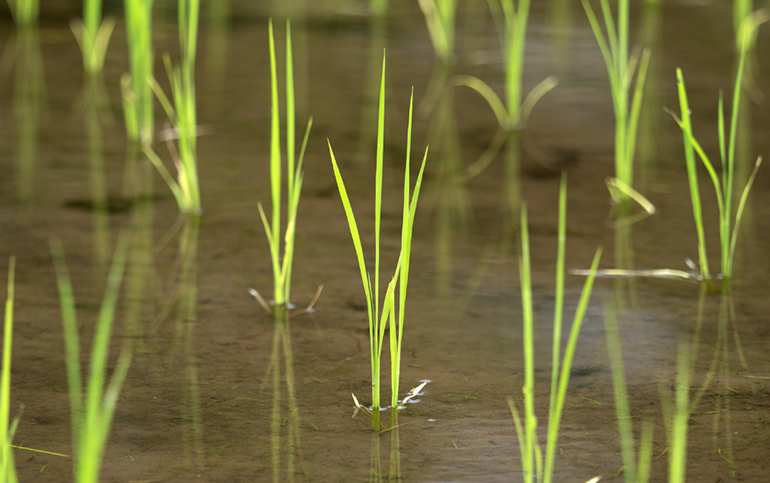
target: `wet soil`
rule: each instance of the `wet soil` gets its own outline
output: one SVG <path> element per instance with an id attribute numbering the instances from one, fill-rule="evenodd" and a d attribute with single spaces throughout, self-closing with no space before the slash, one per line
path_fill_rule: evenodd
<path id="1" fill-rule="evenodd" d="M 127 69 L 125 32 L 118 22 L 102 80 L 109 106 L 102 114 L 103 163 L 89 159 L 87 112 L 78 48 L 59 13 L 45 20 L 33 48 L 44 69 L 36 72 L 6 49 L 0 87 L 0 245 L 0 273 L 5 273 L 10 254 L 17 257 L 16 319 L 13 350 L 12 408 L 22 407 L 16 444 L 70 455 L 71 434 L 61 321 L 49 240 L 62 240 L 76 291 L 84 365 L 111 255 L 120 232 L 131 226 L 133 245 L 111 357 L 129 340 L 135 355 L 120 397 L 104 459 L 101 481 L 356 481 L 399 478 L 408 481 L 521 481 L 519 451 L 507 398 L 520 399 L 523 373 L 516 210 L 526 201 L 530 221 L 536 321 L 536 397 L 543 442 L 549 390 L 559 172 L 566 168 L 569 178 L 567 267 L 588 268 L 597 246 L 605 247 L 601 267 L 687 269 L 684 260 L 698 257 L 679 129 L 662 107 L 677 108 L 674 68 L 684 68 L 696 130 L 705 149 L 716 154 L 717 91 L 731 92 L 734 61 L 730 7 L 668 2 L 655 16 L 634 12 L 637 39 L 658 23 L 647 95 L 650 106 L 639 142 L 636 187 L 656 205 L 658 213 L 627 228 L 617 228 L 604 178 L 613 175 L 614 120 L 605 67 L 581 8 L 573 4 L 567 23 L 557 28 L 554 1 L 535 6 L 528 33 L 524 92 L 549 75 L 558 74 L 559 86 L 539 101 L 523 133 L 521 168 L 508 170 L 502 155 L 477 177 L 461 182 L 446 175 L 477 160 L 492 139 L 498 124 L 484 100 L 468 88 L 448 86 L 433 93 L 429 81 L 439 72 L 421 14 L 415 5 L 394 5 L 382 40 L 377 40 L 369 19 L 338 1 L 345 14 L 310 8 L 306 22 L 293 25 L 300 125 L 310 113 L 315 121 L 307 152 L 293 278 L 292 302 L 304 307 L 322 283 L 325 287 L 313 313 L 294 316 L 287 326 L 278 326 L 247 292 L 251 286 L 270 298 L 273 274 L 256 204 L 269 202 L 269 89 L 266 8 L 234 3 L 234 19 L 224 30 L 202 20 L 199 78 L 199 122 L 208 128 L 197 146 L 204 213 L 197 236 L 197 250 L 185 252 L 175 199 L 145 160 L 128 164 L 118 78 Z M 742 227 L 728 317 L 720 317 L 722 296 L 708 293 L 699 316 L 699 285 L 694 282 L 652 279 L 598 279 L 575 357 L 557 451 L 556 481 L 624 480 L 603 320 L 610 306 L 619 316 L 632 418 L 637 435 L 644 417 L 654 420 L 653 481 L 665 481 L 668 439 L 662 401 L 675 382 L 677 341 L 689 340 L 694 355 L 690 396 L 702 395 L 689 420 L 688 482 L 766 481 L 770 430 L 767 286 L 770 188 L 763 168 L 757 179 Z M 399 243 L 401 189 L 409 92 L 414 85 L 417 108 L 413 154 L 432 144 L 416 223 L 400 393 L 430 379 L 419 400 L 400 413 L 399 428 L 374 436 L 366 414 L 353 415 L 351 392 L 368 402 L 370 378 L 365 302 L 352 245 L 328 157 L 326 138 L 333 144 L 368 248 L 373 245 L 373 90 L 365 86 L 385 44 L 388 52 L 388 113 L 383 229 L 383 273 L 394 267 Z M 474 74 L 502 93 L 503 73 L 492 22 L 482 4 L 466 7 L 458 21 L 457 58 L 449 74 Z M 737 177 L 746 175 L 756 155 L 770 152 L 767 104 L 749 102 Z M 68 481 L 72 472 L 70 459 L 19 450 L 15 455 L 20 481 Z M 704 170 L 701 181 L 712 272 L 719 270 L 716 199 Z M 754 63 L 755 93 L 768 92 L 767 32 L 761 30 Z M 176 51 L 173 16 L 157 20 L 156 52 Z M 565 320 L 571 321 L 584 279 L 569 276 Z M 0 41 L 9 46 L 19 38 L 7 20 L 0 27 Z M 46 87 L 30 97 L 19 94 L 38 81 Z M 389 370 L 383 365 L 384 400 L 389 400 Z"/>

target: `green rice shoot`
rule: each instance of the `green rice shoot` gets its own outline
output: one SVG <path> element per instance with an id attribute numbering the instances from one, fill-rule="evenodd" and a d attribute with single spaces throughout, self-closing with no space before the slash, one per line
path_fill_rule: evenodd
<path id="1" fill-rule="evenodd" d="M 274 302 L 276 307 L 287 306 L 290 302 L 290 287 L 293 261 L 297 214 L 303 178 L 302 170 L 304 155 L 312 124 L 312 118 L 309 119 L 299 156 L 295 164 L 295 107 L 293 65 L 290 23 L 287 19 L 286 30 L 286 111 L 287 187 L 287 224 L 284 236 L 284 251 L 282 261 L 280 251 L 282 170 L 280 140 L 280 120 L 275 47 L 272 19 L 269 23 L 269 38 L 272 106 L 271 114 L 270 172 L 272 199 L 272 222 L 268 221 L 261 203 L 258 206 L 270 249 L 274 279 Z"/>
<path id="2" fill-rule="evenodd" d="M 412 228 L 421 183 L 428 152 L 426 147 L 420 172 L 410 202 L 408 195 L 408 185 L 405 186 L 404 205 L 402 221 L 402 244 L 399 259 L 392 278 L 387 287 L 381 310 L 379 285 L 380 271 L 380 234 L 384 156 L 385 73 L 386 61 L 384 53 L 383 56 L 378 115 L 378 124 L 375 183 L 375 251 L 374 282 L 373 286 L 367 270 L 363 249 L 357 224 L 342 176 L 330 143 L 329 148 L 333 169 L 354 245 L 366 298 L 369 325 L 370 357 L 372 376 L 372 427 L 375 432 L 381 429 L 380 415 L 381 383 L 380 377 L 382 348 L 385 337 L 385 330 L 389 322 L 391 327 L 391 373 L 396 386 L 392 387 L 393 399 L 397 404 L 392 407 L 397 410 L 398 375 L 400 370 L 401 339 L 403 332 L 405 303 L 406 299 L 406 282 L 408 275 Z M 400 282 L 402 287 L 399 292 L 398 335 L 395 334 L 395 289 Z M 411 114 L 410 117 L 408 139 L 408 146 L 411 142 Z M 404 182 L 409 182 L 408 167 Z M 410 103 L 410 113 L 412 112 L 413 94 Z M 400 275 L 400 270 L 406 270 L 407 275 Z M 358 409 L 361 405 L 356 403 Z"/>
<path id="3" fill-rule="evenodd" d="M 102 71 L 105 57 L 109 43 L 115 24 L 115 20 L 110 18 L 102 20 L 102 0 L 84 0 L 83 15 L 83 20 L 76 19 L 71 22 L 71 27 L 82 53 L 84 69 L 88 74 L 92 75 Z"/>
<path id="4" fill-rule="evenodd" d="M 714 186 L 718 204 L 721 250 L 721 261 L 722 277 L 731 279 L 733 272 L 733 261 L 740 225 L 747 200 L 762 159 L 758 157 L 753 171 L 744 187 L 733 219 L 733 200 L 735 161 L 735 152 L 739 111 L 747 53 L 758 25 L 764 20 L 759 13 L 745 18 L 741 28 L 740 54 L 733 94 L 729 136 L 727 141 L 723 97 L 720 91 L 718 110 L 719 151 L 721 162 L 721 179 L 709 157 L 693 134 L 689 103 L 682 70 L 677 68 L 677 80 L 681 114 L 681 118 L 671 113 L 682 130 L 686 163 L 695 223 L 698 236 L 698 247 L 700 268 L 704 281 L 711 278 L 708 261 L 703 224 L 703 217 L 699 191 L 695 156 L 696 152 L 705 167 Z"/>
<path id="5" fill-rule="evenodd" d="M 197 35 L 200 5 L 200 0 L 178 0 L 181 65 L 174 66 L 168 54 L 163 57 L 171 86 L 171 101 L 166 95 L 158 83 L 153 78 L 152 83 L 153 89 L 171 122 L 178 139 L 176 153 L 172 153 L 177 171 L 176 181 L 150 145 L 144 143 L 143 148 L 149 159 L 157 169 L 171 190 L 179 206 L 181 212 L 199 217 L 202 213 L 197 170 L 197 154 L 196 145 L 197 133 L 196 92 L 194 75 L 197 46 Z"/>
<path id="6" fill-rule="evenodd" d="M 525 370 L 525 381 L 523 389 L 524 403 L 523 423 L 512 397 L 507 400 L 513 417 L 520 448 L 523 474 L 525 482 L 539 481 L 548 483 L 552 481 L 559 427 L 564 408 L 572 363 L 580 330 L 584 320 L 602 250 L 597 248 L 575 315 L 563 359 L 560 356 L 560 347 L 564 292 L 564 264 L 566 241 L 566 175 L 563 175 L 560 188 L 559 243 L 557 259 L 557 271 L 556 304 L 554 316 L 553 349 L 553 363 L 548 420 L 548 434 L 546 444 L 545 464 L 537 436 L 537 419 L 534 409 L 534 314 L 532 299 L 529 234 L 526 205 L 521 206 L 521 233 L 522 255 L 520 259 L 520 271 L 523 317 L 523 346 Z"/>
<path id="7" fill-rule="evenodd" d="M 39 16 L 39 0 L 7 0 L 9 7 L 15 23 L 20 26 L 26 28 L 36 24 Z"/>
<path id="8" fill-rule="evenodd" d="M 455 26 L 457 7 L 457 0 L 418 0 L 419 5 L 425 17 L 427 27 L 434 50 L 439 60 L 446 64 L 452 64 L 454 60 Z"/>
<path id="9" fill-rule="evenodd" d="M 152 145 L 154 134 L 154 97 L 150 81 L 153 77 L 153 70 L 154 58 L 152 46 L 152 12 L 153 0 L 125 0 L 125 14 L 126 32 L 129 50 L 130 74 L 124 74 L 121 80 L 125 123 L 129 140 L 146 145 Z"/>
<path id="10" fill-rule="evenodd" d="M 84 388 L 80 363 L 80 347 L 74 295 L 60 242 L 51 242 L 51 250 L 55 265 L 62 315 L 65 343 L 66 365 L 69 389 L 72 432 L 73 469 L 77 483 L 98 483 L 104 451 L 108 438 L 117 400 L 131 362 L 131 348 L 123 346 L 111 378 L 107 381 L 106 373 L 111 335 L 119 291 L 128 251 L 129 237 L 123 234 L 119 240 L 109 273 L 104 294 L 95 329 L 91 351 L 89 376 Z"/>
<path id="11" fill-rule="evenodd" d="M 522 101 L 523 70 L 526 36 L 530 6 L 530 0 L 519 0 L 517 5 L 514 0 L 490 0 L 488 2 L 503 51 L 503 63 L 505 70 L 505 93 L 503 101 L 487 83 L 477 77 L 464 75 L 456 76 L 454 84 L 467 86 L 479 93 L 487 102 L 497 118 L 500 128 L 487 149 L 478 160 L 468 167 L 468 177 L 472 178 L 485 169 L 496 156 L 510 132 L 520 131 L 524 126 L 535 105 L 546 93 L 555 88 L 558 82 L 554 75 L 546 78 L 533 88 Z"/>
<path id="12" fill-rule="evenodd" d="M 15 257 L 11 257 L 9 262 L 7 292 L 4 316 L 3 349 L 2 370 L 2 379 L 0 383 L 0 441 L 2 445 L 2 453 L 0 453 L 0 480 L 9 483 L 17 483 L 17 478 L 12 447 L 13 438 L 19 421 L 18 416 L 9 426 L 10 402 L 10 389 L 13 327 L 15 276 Z"/>
<path id="13" fill-rule="evenodd" d="M 603 32 L 598 19 L 588 0 L 582 0 L 583 5 L 607 67 L 616 121 L 615 140 L 615 163 L 616 177 L 628 186 L 633 188 L 635 148 L 645 80 L 649 62 L 650 53 L 649 49 L 629 55 L 629 0 L 618 0 L 617 25 L 608 0 L 601 0 L 601 11 L 607 36 Z M 621 191 L 622 201 L 628 201 L 628 195 Z"/>

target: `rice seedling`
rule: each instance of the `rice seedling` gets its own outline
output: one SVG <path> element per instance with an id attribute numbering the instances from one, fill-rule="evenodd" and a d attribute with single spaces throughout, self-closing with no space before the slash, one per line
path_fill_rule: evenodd
<path id="1" fill-rule="evenodd" d="M 92 75 L 102 71 L 106 53 L 115 24 L 115 20 L 111 18 L 102 19 L 102 0 L 84 0 L 83 20 L 76 19 L 71 22 L 71 28 L 82 52 L 84 69 L 87 73 Z"/>
<path id="2" fill-rule="evenodd" d="M 56 271 L 64 332 L 67 376 L 69 388 L 72 430 L 73 466 L 76 481 L 80 483 L 97 482 L 118 396 L 130 365 L 132 352 L 130 347 L 123 346 L 111 378 L 106 382 L 106 373 L 113 322 L 128 248 L 128 237 L 123 235 L 119 240 L 109 273 L 93 339 L 90 358 L 90 372 L 84 389 L 80 361 L 80 347 L 74 297 L 61 242 L 51 242 L 51 250 Z"/>
<path id="3" fill-rule="evenodd" d="M 388 0 L 370 0 L 370 10 L 372 15 L 376 17 L 380 17 L 384 16 L 387 12 L 388 4 Z"/>
<path id="4" fill-rule="evenodd" d="M 15 257 L 11 257 L 9 262 L 7 292 L 7 297 L 5 305 L 4 320 L 3 345 L 2 378 L 0 385 L 0 443 L 2 447 L 0 454 L 0 480 L 9 483 L 17 483 L 17 478 L 14 459 L 11 444 L 19 421 L 18 417 L 9 425 L 10 401 L 10 387 L 13 325 L 15 276 Z"/>
<path id="5" fill-rule="evenodd" d="M 512 397 L 507 400 L 514 420 L 520 448 L 524 482 L 532 482 L 535 477 L 540 481 L 547 483 L 552 481 L 560 421 L 563 413 L 570 373 L 580 330 L 585 316 L 602 250 L 597 248 L 591 267 L 591 271 L 585 282 L 563 357 L 560 356 L 564 291 L 564 275 L 566 236 L 566 175 L 563 175 L 560 190 L 559 226 L 556 283 L 556 294 L 553 331 L 552 359 L 553 363 L 548 418 L 548 432 L 544 464 L 542 451 L 536 436 L 537 420 L 534 408 L 534 314 L 532 299 L 529 238 L 526 205 L 521 208 L 521 236 L 522 254 L 520 260 L 520 272 L 523 314 L 523 348 L 525 368 L 525 383 L 523 388 L 524 402 L 523 423 Z"/>
<path id="6" fill-rule="evenodd" d="M 410 260 L 412 235 L 417 204 L 428 152 L 426 148 L 419 174 L 410 200 L 410 161 L 413 102 L 413 92 L 410 101 L 405 174 L 404 179 L 404 203 L 402 216 L 401 248 L 398 262 L 388 286 L 380 309 L 380 234 L 384 156 L 385 69 L 387 64 L 383 53 L 378 116 L 375 189 L 375 251 L 374 280 L 373 284 L 368 274 L 362 245 L 357 224 L 342 176 L 330 143 L 329 148 L 333 170 L 355 248 L 367 304 L 367 310 L 369 325 L 370 357 L 372 377 L 372 420 L 373 430 L 380 431 L 380 399 L 381 387 L 380 383 L 381 357 L 386 327 L 390 326 L 392 405 L 394 412 L 398 410 L 398 388 L 400 372 L 400 356 L 405 317 L 405 308 Z M 398 296 L 398 307 L 396 307 L 396 289 L 397 285 L 399 289 Z"/>
<path id="7" fill-rule="evenodd" d="M 425 17 L 426 23 L 435 52 L 438 58 L 445 64 L 452 64 L 454 57 L 454 48 L 455 26 L 457 4 L 457 0 L 418 0 L 419 5 Z"/>
<path id="8" fill-rule="evenodd" d="M 177 172 L 176 181 L 149 144 L 144 144 L 143 149 L 150 160 L 155 166 L 171 190 L 182 212 L 186 214 L 198 216 L 202 215 L 197 168 L 196 139 L 197 133 L 196 94 L 194 73 L 197 47 L 197 36 L 200 7 L 200 0 L 179 0 L 178 7 L 181 65 L 174 66 L 168 54 L 163 57 L 171 86 L 171 102 L 155 79 L 151 81 L 152 88 L 169 118 L 177 139 L 177 147 L 171 149 Z M 173 146 L 173 142 L 169 142 L 169 146 Z"/>
<path id="9" fill-rule="evenodd" d="M 154 57 L 152 47 L 152 12 L 153 0 L 125 0 L 125 10 L 126 33 L 129 47 L 130 74 L 124 74 L 121 80 L 125 123 L 128 137 L 132 141 L 146 145 L 152 144 L 154 127 L 154 113 L 153 104 L 154 100 L 150 81 L 153 77 L 153 69 Z"/>
<path id="10" fill-rule="evenodd" d="M 518 5 L 512 0 L 488 1 L 503 50 L 503 60 L 505 71 L 505 96 L 503 101 L 488 84 L 474 76 L 457 76 L 454 83 L 469 87 L 476 91 L 488 102 L 498 121 L 500 128 L 484 154 L 468 168 L 468 178 L 475 176 L 488 166 L 498 153 L 504 142 L 508 140 L 509 149 L 507 154 L 508 164 L 518 168 L 519 144 L 517 133 L 522 130 L 534 106 L 545 94 L 557 85 L 557 79 L 552 76 L 543 80 L 522 100 L 522 86 L 524 55 L 527 28 L 530 6 L 530 0 L 519 0 Z"/>
<path id="11" fill-rule="evenodd" d="M 7 0 L 11 13 L 16 24 L 22 27 L 28 27 L 37 23 L 39 12 L 39 0 Z"/>
<path id="12" fill-rule="evenodd" d="M 287 217 L 287 224 L 283 238 L 284 242 L 283 258 L 281 259 L 281 244 L 282 170 L 280 140 L 280 114 L 274 34 L 272 20 L 269 21 L 269 38 L 271 81 L 271 97 L 272 103 L 271 116 L 270 172 L 272 199 L 272 219 L 269 223 L 261 203 L 258 206 L 270 249 L 273 270 L 275 307 L 288 308 L 290 303 L 290 289 L 298 208 L 303 178 L 302 170 L 304 155 L 312 124 L 312 118 L 309 119 L 298 158 L 295 158 L 295 109 L 293 65 L 290 23 L 287 19 L 286 30 L 286 123 Z"/>
<path id="13" fill-rule="evenodd" d="M 729 140 L 726 136 L 724 101 L 720 92 L 718 108 L 718 123 L 719 153 L 721 161 L 721 179 L 709 157 L 693 134 L 690 108 L 682 70 L 676 70 L 681 117 L 669 111 L 682 130 L 685 155 L 693 212 L 698 238 L 698 247 L 700 268 L 703 277 L 706 281 L 711 278 L 708 262 L 695 157 L 696 152 L 705 167 L 714 186 L 718 204 L 721 251 L 721 262 L 722 278 L 732 278 L 733 262 L 740 225 L 748 196 L 762 160 L 761 155 L 757 160 L 753 171 L 744 187 L 733 219 L 733 198 L 737 131 L 742 89 L 742 83 L 747 53 L 757 28 L 765 19 L 760 12 L 746 18 L 741 27 L 740 54 L 732 100 L 732 111 L 730 121 Z"/>
<path id="14" fill-rule="evenodd" d="M 629 0 L 618 0 L 617 24 L 613 17 L 612 11 L 608 0 L 601 0 L 601 10 L 607 34 L 605 37 L 596 15 L 588 0 L 582 0 L 583 5 L 607 67 L 616 121 L 615 138 L 615 165 L 616 177 L 628 186 L 633 188 L 634 165 L 637 131 L 641 109 L 646 75 L 650 56 L 650 49 L 644 49 L 641 54 L 637 52 L 629 56 Z M 621 200 L 626 203 L 629 198 L 626 193 L 621 192 Z M 633 82 L 633 95 L 631 92 Z"/>

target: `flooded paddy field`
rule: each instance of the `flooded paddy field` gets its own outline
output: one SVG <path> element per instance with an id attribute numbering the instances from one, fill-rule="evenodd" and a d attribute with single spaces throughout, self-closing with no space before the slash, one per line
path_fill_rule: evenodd
<path id="1" fill-rule="evenodd" d="M 517 133 L 521 154 L 512 162 L 504 147 L 475 177 L 469 171 L 494 140 L 500 124 L 485 98 L 458 82 L 458 76 L 475 75 L 502 96 L 505 79 L 501 47 L 486 1 L 459 1 L 452 63 L 438 61 L 418 2 L 392 1 L 384 20 L 370 16 L 366 2 L 228 2 L 224 13 L 208 3 L 202 6 L 197 63 L 197 154 L 202 214 L 194 223 L 180 214 L 175 198 L 153 165 L 126 140 L 120 79 L 128 69 L 127 35 L 120 2 L 108 2 L 104 12 L 117 18 L 101 76 L 83 76 L 81 54 L 68 22 L 80 13 L 62 1 L 43 6 L 37 28 L 20 30 L 6 13 L 0 21 L 0 110 L 0 273 L 6 274 L 10 255 L 17 257 L 10 412 L 20 417 L 13 444 L 71 456 L 72 434 L 62 318 L 50 242 L 61 240 L 74 289 L 84 371 L 112 257 L 122 238 L 129 244 L 108 366 L 112 372 L 123 348 L 134 354 L 114 411 L 100 481 L 366 481 L 465 482 L 522 481 L 519 441 L 507 398 L 513 398 L 521 412 L 524 383 L 519 211 L 526 204 L 529 220 L 534 316 L 534 392 L 540 442 L 545 447 L 550 386 L 560 175 L 568 173 L 565 319 L 561 343 L 565 345 L 585 279 L 568 271 L 589 268 L 597 247 L 603 247 L 600 269 L 691 271 L 685 261 L 699 259 L 681 129 L 665 108 L 680 113 L 675 69 L 680 66 L 686 79 L 694 132 L 718 165 L 718 101 L 721 88 L 729 116 L 737 61 L 732 6 L 717 2 L 663 2 L 657 6 L 632 3 L 630 43 L 651 50 L 637 143 L 634 186 L 656 209 L 647 217 L 638 203 L 614 207 L 605 179 L 615 176 L 615 118 L 606 67 L 582 5 L 558 0 L 532 3 L 524 54 L 523 93 L 553 74 L 559 83 L 539 100 Z M 625 481 L 605 319 L 614 312 L 619 329 L 632 426 L 638 443 L 643 421 L 653 422 L 651 481 L 667 481 L 678 346 L 689 346 L 689 398 L 686 482 L 766 481 L 770 443 L 770 327 L 769 177 L 762 165 L 745 204 L 731 282 L 721 292 L 718 201 L 707 172 L 700 164 L 698 172 L 713 285 L 709 290 L 693 279 L 597 276 L 577 344 L 556 449 L 554 481 Z M 350 233 L 329 157 L 328 138 L 346 183 L 369 262 L 373 262 L 377 100 L 383 48 L 387 53 L 381 286 L 383 293 L 399 255 L 409 97 L 413 87 L 415 100 L 411 172 L 414 182 L 425 145 L 430 145 L 415 222 L 401 364 L 401 397 L 424 381 L 429 382 L 399 415 L 396 427 L 378 434 L 362 410 L 354 417 L 353 392 L 365 406 L 371 403 L 371 376 L 366 302 Z M 324 286 L 312 310 L 278 324 L 248 292 L 255 288 L 270 301 L 274 274 L 257 204 L 270 205 L 270 85 L 267 19 L 273 17 L 282 59 L 285 16 L 292 17 L 298 132 L 313 115 L 296 226 L 291 302 L 303 309 Z M 759 156 L 770 154 L 768 26 L 764 24 L 750 53 L 736 144 L 736 201 Z M 19 481 L 70 481 L 72 459 L 28 450 L 13 450 Z M 155 76 L 168 89 L 161 53 L 179 54 L 175 3 L 156 1 L 154 23 Z M 386 333 L 382 375 L 384 407 L 390 402 L 389 341 Z M 153 148 L 173 170 L 168 145 L 157 136 Z M 163 132 L 166 117 L 158 104 L 155 111 L 155 132 Z"/>

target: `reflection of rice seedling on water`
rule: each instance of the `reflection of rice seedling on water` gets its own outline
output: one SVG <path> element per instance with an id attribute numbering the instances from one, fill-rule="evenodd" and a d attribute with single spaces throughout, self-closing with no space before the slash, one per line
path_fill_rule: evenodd
<path id="1" fill-rule="evenodd" d="M 589 302 L 596 271 L 601 255 L 601 249 L 597 250 L 592 263 L 591 269 L 583 289 L 565 350 L 563 360 L 560 356 L 561 331 L 564 293 L 564 265 L 566 238 L 566 175 L 563 175 L 560 191 L 559 242 L 557 261 L 557 277 L 553 338 L 553 361 L 550 400 L 548 418 L 548 432 L 544 466 L 542 452 L 537 439 L 537 419 L 534 408 L 534 312 L 532 298 L 529 237 L 526 205 L 521 208 L 521 233 L 522 255 L 520 259 L 520 271 L 523 314 L 523 346 L 525 371 L 523 424 L 512 397 L 507 400 L 513 416 L 520 447 L 524 480 L 530 483 L 535 478 L 546 483 L 552 482 L 556 446 L 576 344 Z"/>
<path id="2" fill-rule="evenodd" d="M 61 243 L 52 243 L 51 248 L 55 266 L 61 306 L 65 345 L 67 375 L 69 387 L 72 434 L 73 469 L 77 481 L 81 483 L 94 483 L 99 481 L 102 459 L 109 434 L 117 399 L 131 362 L 132 349 L 128 346 L 123 346 L 111 379 L 106 382 L 106 370 L 111 336 L 118 295 L 126 259 L 129 238 L 123 234 L 119 240 L 110 270 L 94 334 L 90 358 L 90 371 L 84 392 L 80 362 L 79 332 L 76 319 L 75 301 Z"/>
<path id="3" fill-rule="evenodd" d="M 390 328 L 391 371 L 392 381 L 392 406 L 395 412 L 398 407 L 398 388 L 400 373 L 400 358 L 405 316 L 405 307 L 410 260 L 413 224 L 427 155 L 427 147 L 411 199 L 409 194 L 410 186 L 410 161 L 413 95 L 410 103 L 405 174 L 404 179 L 404 202 L 402 216 L 401 249 L 398 262 L 392 278 L 389 284 L 380 311 L 380 292 L 379 288 L 380 268 L 380 231 L 384 153 L 385 68 L 385 57 L 383 56 L 378 119 L 375 190 L 375 261 L 373 286 L 366 268 L 364 255 L 356 219 L 353 213 L 349 198 L 333 152 L 329 144 L 331 159 L 340 195 L 346 214 L 358 261 L 362 281 L 366 297 L 369 325 L 370 357 L 372 376 L 372 424 L 375 431 L 380 430 L 380 362 L 386 327 Z M 396 285 L 399 285 L 398 302 L 398 315 L 396 315 Z M 356 399 L 356 407 L 360 406 Z"/>

